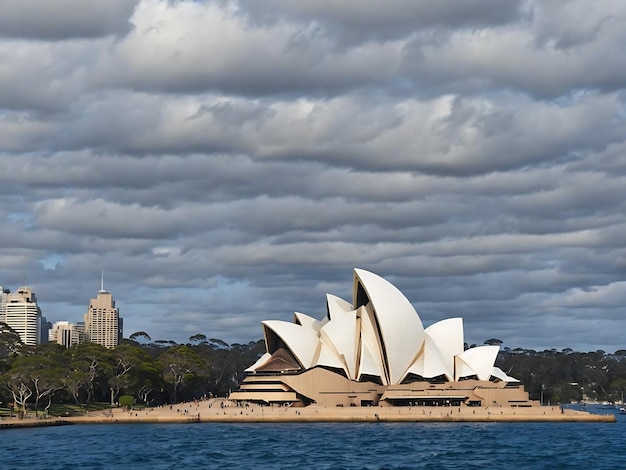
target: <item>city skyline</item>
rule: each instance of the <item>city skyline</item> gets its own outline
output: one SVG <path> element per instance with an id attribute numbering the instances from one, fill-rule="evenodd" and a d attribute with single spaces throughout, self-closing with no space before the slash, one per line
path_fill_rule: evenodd
<path id="1" fill-rule="evenodd" d="M 24 344 L 31 346 L 42 343 L 55 342 L 67 347 L 83 342 L 93 342 L 112 349 L 119 344 L 123 337 L 123 321 L 111 292 L 104 288 L 104 272 L 102 272 L 101 285 L 96 297 L 90 299 L 86 312 L 82 316 L 81 321 L 71 321 L 67 318 L 62 320 L 58 319 L 52 322 L 42 314 L 42 310 L 38 303 L 35 292 L 29 286 L 20 286 L 14 294 L 8 287 L 0 285 L 0 322 L 6 324 L 18 334 Z"/>
<path id="2" fill-rule="evenodd" d="M 50 320 L 79 320 L 91 293 L 98 290 L 103 267 L 108 287 L 122 309 L 126 334 L 145 330 L 152 338 L 183 342 L 198 333 L 231 343 L 258 340 L 260 320 L 290 320 L 294 310 L 319 318 L 324 314 L 324 293 L 350 297 L 351 286 L 346 274 L 356 267 L 380 274 L 404 292 L 427 326 L 452 316 L 467 319 L 466 340 L 477 345 L 494 336 L 510 347 L 616 351 L 624 348 L 626 288 L 626 56 L 626 3 L 614 0 L 600 2 L 519 0 L 345 2 L 268 0 L 90 0 L 21 2 L 0 1 L 0 51 L 0 285 L 16 289 L 25 282 L 35 290 L 44 315 Z"/>

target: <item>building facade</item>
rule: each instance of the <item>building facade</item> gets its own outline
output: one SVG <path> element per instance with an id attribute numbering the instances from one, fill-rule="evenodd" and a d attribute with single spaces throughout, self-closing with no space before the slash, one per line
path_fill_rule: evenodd
<path id="1" fill-rule="evenodd" d="M 6 289 L 1 285 L 0 286 L 0 322 L 5 322 L 4 317 L 5 319 L 5 311 L 7 299 L 10 292 L 10 290 Z"/>
<path id="2" fill-rule="evenodd" d="M 17 333 L 18 333 L 22 342 L 27 345 L 34 345 L 39 344 L 42 340 L 41 335 L 43 321 L 40 308 L 38 307 L 36 297 L 30 288 L 26 287 L 21 287 L 14 293 L 10 293 L 2 289 L 0 304 L 0 322 L 4 322 Z"/>
<path id="3" fill-rule="evenodd" d="M 425 328 L 413 306 L 395 286 L 373 273 L 359 269 L 354 270 L 353 301 L 349 302 L 329 294 L 326 298 L 326 317 L 320 320 L 296 311 L 293 322 L 277 321 L 262 321 L 267 353 L 247 369 L 239 390 L 232 392 L 230 396 L 233 400 L 297 406 L 316 404 L 327 406 L 486 406 L 531 407 L 539 404 L 530 400 L 522 384 L 494 365 L 499 346 L 483 346 L 465 349 L 462 318 L 451 318 L 437 322 Z"/>
<path id="4" fill-rule="evenodd" d="M 60 344 L 67 348 L 71 347 L 84 341 L 84 333 L 82 336 L 79 329 L 73 324 L 67 321 L 60 321 L 53 324 L 49 334 L 49 341 Z"/>
<path id="5" fill-rule="evenodd" d="M 97 297 L 90 299 L 90 303 L 88 311 L 84 316 L 84 324 L 86 340 L 92 342 L 100 344 L 108 348 L 113 348 L 118 345 L 122 337 L 123 329 L 123 325 L 122 320 L 119 315 L 119 309 L 115 307 L 115 303 L 110 292 L 106 290 L 102 287 L 98 292 Z"/>
<path id="6" fill-rule="evenodd" d="M 46 343 L 49 341 L 49 337 L 50 331 L 52 327 L 52 323 L 48 321 L 46 317 L 42 316 L 40 320 L 40 330 L 39 343 Z"/>

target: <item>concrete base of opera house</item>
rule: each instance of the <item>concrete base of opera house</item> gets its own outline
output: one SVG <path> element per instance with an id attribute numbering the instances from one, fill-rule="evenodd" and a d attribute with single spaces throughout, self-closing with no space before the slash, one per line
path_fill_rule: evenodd
<path id="1" fill-rule="evenodd" d="M 198 423 L 221 422 L 225 423 L 340 422 L 616 422 L 615 415 L 600 415 L 553 406 L 529 407 L 435 407 L 423 406 L 401 407 L 323 407 L 314 405 L 301 408 L 273 406 L 262 406 L 254 404 L 242 405 L 223 399 L 214 399 L 168 406 L 127 411 L 115 408 L 112 413 L 91 413 L 82 416 L 44 419 L 5 419 L 0 422 L 0 428 L 47 426 L 75 424 L 153 423 Z"/>

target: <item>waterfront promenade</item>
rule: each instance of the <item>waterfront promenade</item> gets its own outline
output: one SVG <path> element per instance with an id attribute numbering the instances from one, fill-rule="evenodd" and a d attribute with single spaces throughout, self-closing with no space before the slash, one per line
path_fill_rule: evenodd
<path id="1" fill-rule="evenodd" d="M 562 409 L 558 406 L 548 406 L 524 408 L 493 407 L 375 407 L 322 407 L 313 405 L 305 408 L 260 406 L 255 404 L 239 405 L 224 399 L 213 399 L 127 411 L 121 408 L 89 413 L 80 416 L 39 419 L 30 418 L 22 419 L 13 418 L 0 420 L 0 428 L 48 426 L 74 424 L 154 423 L 193 423 L 204 422 L 247 423 L 307 422 L 616 422 L 615 415 L 601 415 L 568 409 Z"/>

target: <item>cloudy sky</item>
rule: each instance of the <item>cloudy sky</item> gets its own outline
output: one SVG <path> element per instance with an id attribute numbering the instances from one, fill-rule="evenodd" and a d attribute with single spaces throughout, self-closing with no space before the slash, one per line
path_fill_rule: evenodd
<path id="1" fill-rule="evenodd" d="M 261 339 L 261 319 L 291 320 L 295 310 L 322 318 L 327 291 L 351 301 L 354 266 L 370 270 L 392 281 L 413 302 L 425 325 L 448 317 L 463 316 L 467 343 L 479 343 L 494 337 L 513 347 L 615 351 L 626 346 L 626 6 L 622 0 L 350 0 L 217 0 L 213 1 L 113 0 L 0 0 L 0 285 L 15 290 L 27 281 L 49 321 L 79 321 L 99 288 L 101 269 L 125 320 L 125 336 L 143 329 L 155 339 L 182 341 L 199 332 L 232 343 Z"/>

